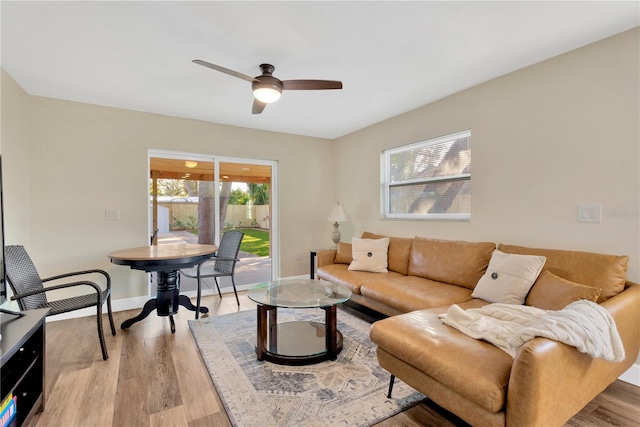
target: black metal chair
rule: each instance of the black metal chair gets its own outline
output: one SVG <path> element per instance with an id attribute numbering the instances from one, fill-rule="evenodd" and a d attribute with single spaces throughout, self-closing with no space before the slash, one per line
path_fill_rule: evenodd
<path id="1" fill-rule="evenodd" d="M 155 229 L 153 233 L 151 234 L 150 239 L 150 246 L 152 246 L 154 245 L 154 241 L 157 237 L 157 235 L 159 231 L 159 229 Z M 153 282 L 153 275 L 150 275 L 150 278 L 152 284 Z"/>
<path id="2" fill-rule="evenodd" d="M 5 258 L 7 279 L 13 293 L 11 300 L 17 300 L 21 310 L 28 310 L 42 308 L 50 308 L 49 315 L 54 315 L 94 306 L 97 306 L 97 326 L 102 353 L 104 361 L 108 359 L 102 324 L 102 306 L 106 301 L 112 335 L 116 335 L 111 306 L 111 279 L 107 272 L 97 269 L 78 271 L 41 279 L 32 261 L 23 246 L 15 245 L 8 245 L 5 249 Z M 102 289 L 99 285 L 90 281 L 77 281 L 44 287 L 44 282 L 80 275 L 91 274 L 94 273 L 102 274 L 106 279 L 106 289 Z M 50 301 L 47 299 L 46 292 L 77 286 L 88 286 L 92 288 L 90 294 Z"/>
<path id="3" fill-rule="evenodd" d="M 234 276 L 236 263 L 240 260 L 237 257 L 244 234 L 243 232 L 235 231 L 228 231 L 223 234 L 217 251 L 211 259 L 204 262 L 193 268 L 185 269 L 181 270 L 181 274 L 188 277 L 197 279 L 197 287 L 196 320 L 199 316 L 199 312 L 201 296 L 201 279 L 206 278 L 214 278 L 217 289 L 221 299 L 222 296 L 217 278 L 222 277 L 230 277 L 238 306 L 240 306 Z"/>

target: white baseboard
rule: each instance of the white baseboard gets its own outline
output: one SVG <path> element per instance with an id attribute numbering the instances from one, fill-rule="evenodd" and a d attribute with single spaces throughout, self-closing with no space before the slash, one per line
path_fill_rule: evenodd
<path id="1" fill-rule="evenodd" d="M 640 364 L 636 363 L 618 378 L 618 379 L 636 386 L 640 387 Z"/>
<path id="2" fill-rule="evenodd" d="M 135 297 L 122 299 L 112 300 L 112 311 L 116 312 L 137 309 L 141 309 L 150 297 L 146 296 Z M 47 317 L 45 321 L 51 322 L 75 318 L 84 317 L 95 315 L 96 311 L 95 307 L 91 307 L 82 309 Z M 217 290 L 211 289 L 202 289 L 202 296 L 214 295 L 217 294 Z M 243 291 L 251 289 L 254 285 L 254 284 L 236 286 L 237 291 Z M 195 298 L 197 295 L 197 291 L 190 291 L 182 292 L 180 293 L 190 298 Z M 229 287 L 222 287 L 221 291 L 223 295 L 226 294 L 233 293 L 233 289 Z M 103 313 L 106 312 L 106 304 L 103 307 Z"/>
<path id="3" fill-rule="evenodd" d="M 115 312 L 142 308 L 149 299 L 147 296 L 140 296 L 124 299 L 112 300 L 112 311 Z M 93 307 L 86 308 L 56 315 L 47 317 L 45 321 L 50 322 L 82 317 L 94 316 L 97 308 Z M 106 313 L 106 303 L 103 307 L 103 313 Z"/>

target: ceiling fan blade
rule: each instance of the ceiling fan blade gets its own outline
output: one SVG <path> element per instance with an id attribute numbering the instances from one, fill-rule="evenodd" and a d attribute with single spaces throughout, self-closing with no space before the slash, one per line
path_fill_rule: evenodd
<path id="1" fill-rule="evenodd" d="M 252 108 L 252 114 L 261 114 L 266 106 L 266 103 L 264 103 L 258 100 L 259 99 L 254 99 L 253 105 Z"/>
<path id="2" fill-rule="evenodd" d="M 192 61 L 192 62 L 217 71 L 239 78 L 250 82 L 254 82 L 254 78 L 250 76 L 244 74 L 227 68 L 204 61 L 197 59 Z"/>
<path id="3" fill-rule="evenodd" d="M 343 89 L 342 81 L 318 80 L 287 80 L 282 82 L 283 86 L 283 90 L 314 90 L 337 89 Z"/>

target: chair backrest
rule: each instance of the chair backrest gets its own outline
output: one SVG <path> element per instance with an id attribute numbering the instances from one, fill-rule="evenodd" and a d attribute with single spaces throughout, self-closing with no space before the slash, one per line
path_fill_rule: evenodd
<path id="1" fill-rule="evenodd" d="M 150 245 L 154 245 L 154 241 L 156 238 L 159 231 L 159 229 L 155 229 L 150 237 Z"/>
<path id="2" fill-rule="evenodd" d="M 223 233 L 217 253 L 216 257 L 234 259 L 237 257 L 244 233 L 235 230 Z M 236 262 L 234 261 L 215 260 L 214 269 L 217 272 L 229 274 L 233 274 Z"/>
<path id="3" fill-rule="evenodd" d="M 27 292 L 43 289 L 43 283 L 32 261 L 23 246 L 17 245 L 7 245 L 5 250 L 6 275 L 12 291 L 15 297 Z M 37 294 L 19 299 L 17 300 L 21 310 L 28 310 L 40 307 L 48 301 L 44 293 Z"/>

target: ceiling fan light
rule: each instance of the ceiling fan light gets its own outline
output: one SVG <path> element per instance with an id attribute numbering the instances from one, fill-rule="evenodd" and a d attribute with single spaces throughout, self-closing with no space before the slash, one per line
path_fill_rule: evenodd
<path id="1" fill-rule="evenodd" d="M 281 94 L 281 90 L 280 89 L 270 85 L 266 86 L 261 86 L 255 85 L 253 92 L 256 99 L 264 103 L 272 103 L 276 101 L 280 98 Z"/>

